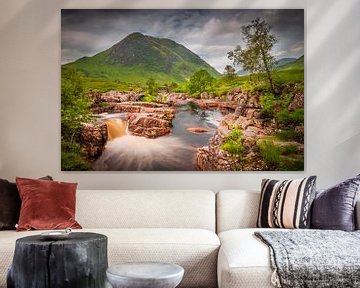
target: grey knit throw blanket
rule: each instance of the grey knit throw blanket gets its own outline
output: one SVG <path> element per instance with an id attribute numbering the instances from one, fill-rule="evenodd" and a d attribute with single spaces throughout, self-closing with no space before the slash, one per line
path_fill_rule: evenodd
<path id="1" fill-rule="evenodd" d="M 255 232 L 255 236 L 261 239 L 270 248 L 271 264 L 274 271 L 271 279 L 274 286 L 283 288 L 312 287 L 320 288 L 325 287 L 360 287 L 360 231 L 348 232 L 324 230 L 302 230 L 270 231 Z"/>

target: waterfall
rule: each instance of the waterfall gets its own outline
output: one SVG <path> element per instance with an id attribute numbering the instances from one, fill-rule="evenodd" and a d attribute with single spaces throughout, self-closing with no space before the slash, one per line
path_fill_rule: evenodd
<path id="1" fill-rule="evenodd" d="M 114 118 L 115 119 L 110 119 L 106 120 L 108 138 L 108 141 L 110 141 L 128 134 L 128 121 L 120 119 Z"/>
<path id="2" fill-rule="evenodd" d="M 194 164 L 190 161 L 184 161 L 184 159 L 192 159 L 195 152 L 195 148 L 185 144 L 182 140 L 177 137 L 171 136 L 164 136 L 154 139 L 138 136 L 133 136 L 128 130 L 128 121 L 116 118 L 111 118 L 106 120 L 108 135 L 108 141 L 102 154 L 98 160 L 94 163 L 95 170 L 122 171 L 159 170 L 157 171 L 180 170 L 193 170 Z"/>

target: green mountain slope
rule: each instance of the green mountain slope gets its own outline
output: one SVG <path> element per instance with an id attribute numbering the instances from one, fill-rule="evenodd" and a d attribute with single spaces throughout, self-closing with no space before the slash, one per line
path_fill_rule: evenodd
<path id="1" fill-rule="evenodd" d="M 284 64 L 277 67 L 277 70 L 285 70 L 300 69 L 304 69 L 304 55 L 294 61 L 289 63 Z"/>
<path id="2" fill-rule="evenodd" d="M 115 82 L 120 83 L 144 83 L 151 77 L 160 83 L 173 81 L 178 82 L 182 82 L 188 79 L 192 74 L 198 70 L 203 69 L 207 70 L 212 76 L 216 77 L 220 75 L 216 70 L 194 53 L 185 47 L 169 39 L 147 36 L 140 33 L 132 33 L 110 48 L 91 57 L 84 57 L 68 64 L 62 65 L 62 69 L 73 67 L 80 71 L 87 80 Z"/>

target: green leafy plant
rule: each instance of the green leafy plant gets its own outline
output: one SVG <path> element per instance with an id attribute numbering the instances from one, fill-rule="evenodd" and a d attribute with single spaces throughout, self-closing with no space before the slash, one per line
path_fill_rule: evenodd
<path id="1" fill-rule="evenodd" d="M 82 123 L 89 122 L 93 119 L 89 109 L 91 104 L 91 100 L 85 95 L 81 76 L 73 69 L 67 69 L 62 73 L 61 86 L 61 134 L 63 138 L 71 142 L 74 142 L 75 138 L 81 127 Z"/>
<path id="2" fill-rule="evenodd" d="M 225 139 L 224 143 L 220 146 L 221 149 L 233 155 L 239 156 L 241 157 L 244 151 L 244 148 L 242 144 L 243 138 L 242 131 L 237 128 L 233 128 L 231 132 Z"/>
<path id="3" fill-rule="evenodd" d="M 81 76 L 73 69 L 68 69 L 63 71 L 62 75 L 61 90 L 61 140 L 62 138 L 61 147 L 61 164 L 62 170 L 90 170 L 91 167 L 87 161 L 82 156 L 83 154 L 80 148 L 80 144 L 77 142 L 80 131 L 81 131 L 82 123 L 87 122 L 91 122 L 93 119 L 89 109 L 92 101 L 85 95 Z"/>
<path id="4" fill-rule="evenodd" d="M 274 108 L 276 101 L 275 96 L 271 93 L 266 93 L 260 97 L 260 103 L 262 110 L 263 113 L 266 118 L 272 118 L 274 113 Z"/>

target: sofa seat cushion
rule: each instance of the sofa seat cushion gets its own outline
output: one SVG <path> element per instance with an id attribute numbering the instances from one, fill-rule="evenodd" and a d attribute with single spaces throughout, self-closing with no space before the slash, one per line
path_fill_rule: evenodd
<path id="1" fill-rule="evenodd" d="M 108 255 L 109 265 L 113 265 L 117 263 L 143 261 L 159 261 L 175 263 L 183 267 L 185 270 L 184 278 L 179 287 L 216 287 L 216 270 L 218 251 L 220 244 L 219 239 L 215 233 L 211 231 L 202 229 L 158 228 L 119 229 L 115 228 L 113 229 L 92 229 L 72 230 L 75 232 L 91 232 L 103 234 L 108 237 Z M 45 231 L 28 231 L 24 232 L 6 231 L 0 231 L 0 261 L 0 287 L 6 287 L 6 276 L 7 270 L 11 263 L 17 238 L 38 234 Z"/>
<path id="2" fill-rule="evenodd" d="M 271 288 L 275 287 L 271 283 L 272 270 L 270 266 L 270 257 L 269 248 L 260 240 L 254 236 L 254 231 L 271 230 L 275 229 L 255 228 L 250 228 L 248 229 L 237 229 L 225 231 L 220 233 L 219 236 L 221 243 L 221 247 L 219 252 L 218 265 L 218 278 L 219 288 L 256 287 Z"/>

